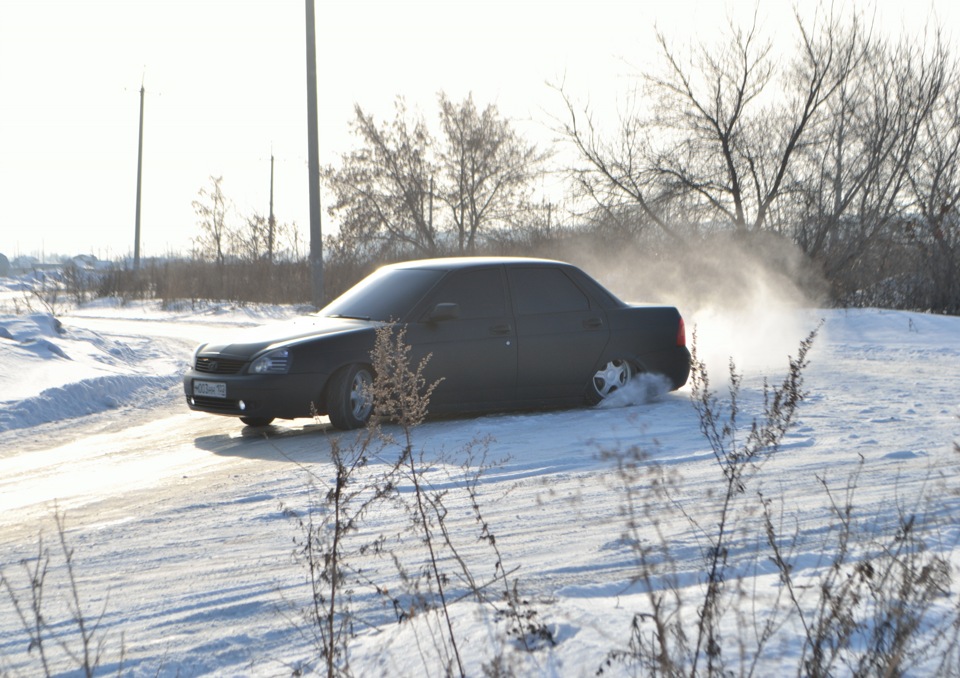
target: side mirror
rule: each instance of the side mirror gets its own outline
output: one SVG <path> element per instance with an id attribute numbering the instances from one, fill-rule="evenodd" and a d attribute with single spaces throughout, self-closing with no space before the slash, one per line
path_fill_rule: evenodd
<path id="1" fill-rule="evenodd" d="M 459 319 L 460 311 L 458 303 L 439 303 L 430 311 L 428 318 L 429 322 L 434 322 Z"/>

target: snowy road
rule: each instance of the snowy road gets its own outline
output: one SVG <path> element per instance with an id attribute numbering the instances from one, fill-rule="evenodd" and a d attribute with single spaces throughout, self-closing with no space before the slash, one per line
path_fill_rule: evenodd
<path id="1" fill-rule="evenodd" d="M 150 391 L 145 407 L 134 398 L 129 402 L 110 402 L 107 408 L 87 416 L 58 419 L 55 405 L 49 422 L 24 430 L 0 433 L 0 441 L 7 440 L 0 450 L 0 537 L 24 538 L 24 532 L 36 532 L 36 525 L 49 517 L 54 503 L 76 523 L 101 519 L 105 511 L 118 516 L 135 511 L 144 496 L 174 494 L 195 482 L 202 483 L 207 476 L 228 476 L 255 458 L 301 458 L 304 442 L 293 440 L 328 428 L 307 420 L 269 428 L 271 442 L 264 447 L 262 432 L 246 428 L 234 419 L 207 416 L 189 412 L 183 402 L 178 372 L 168 374 L 159 392 Z M 107 317 L 87 314 L 62 319 L 68 334 L 79 331 L 106 338 L 132 352 L 134 363 L 146 356 L 167 358 L 166 369 L 185 363 L 199 338 L 250 323 L 239 321 L 219 323 L 171 322 L 158 318 L 139 319 Z"/>

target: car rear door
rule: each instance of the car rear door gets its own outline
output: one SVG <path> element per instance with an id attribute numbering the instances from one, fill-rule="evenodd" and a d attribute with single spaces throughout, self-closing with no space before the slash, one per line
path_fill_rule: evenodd
<path id="1" fill-rule="evenodd" d="M 416 321 L 407 324 L 408 342 L 412 347 L 411 366 L 415 367 L 424 356 L 431 354 L 426 371 L 429 381 L 443 379 L 433 394 L 431 411 L 442 410 L 446 406 L 462 407 L 506 404 L 515 398 L 517 367 L 516 333 L 509 307 L 502 265 L 475 269 L 455 270 L 445 276 L 418 309 Z M 458 317 L 431 321 L 428 316 L 438 304 L 457 304 Z"/>
<path id="2" fill-rule="evenodd" d="M 507 267 L 507 275 L 517 327 L 518 361 L 517 388 L 518 398 L 524 400 L 547 400 L 576 398 L 584 393 L 597 361 L 609 339 L 609 330 L 604 313 L 560 267 L 545 266 Z"/>

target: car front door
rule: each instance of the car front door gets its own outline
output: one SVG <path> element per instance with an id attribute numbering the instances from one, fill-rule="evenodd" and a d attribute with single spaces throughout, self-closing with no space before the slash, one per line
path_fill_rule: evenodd
<path id="1" fill-rule="evenodd" d="M 442 378 L 432 397 L 432 410 L 443 410 L 444 406 L 481 407 L 508 403 L 515 398 L 517 367 L 516 331 L 509 309 L 503 270 L 499 265 L 485 268 L 451 272 L 442 280 L 418 309 L 416 321 L 407 324 L 408 342 L 411 346 L 411 367 L 415 368 L 424 357 L 430 355 L 425 372 L 429 383 Z"/>
<path id="2" fill-rule="evenodd" d="M 522 400 L 546 400 L 575 398 L 583 394 L 590 380 L 594 366 L 609 339 L 609 331 L 604 312 L 558 267 L 537 266 L 508 268 L 507 273 L 517 326 L 518 360 L 518 398 Z"/>

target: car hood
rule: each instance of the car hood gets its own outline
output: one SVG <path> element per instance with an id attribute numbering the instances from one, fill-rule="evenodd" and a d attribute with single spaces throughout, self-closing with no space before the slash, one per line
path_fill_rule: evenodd
<path id="1" fill-rule="evenodd" d="M 323 337 L 371 330 L 382 324 L 381 322 L 358 319 L 336 318 L 312 315 L 299 317 L 291 321 L 260 326 L 235 332 L 200 346 L 198 354 L 216 354 L 241 359 L 248 359 L 265 350 L 285 347 Z"/>

